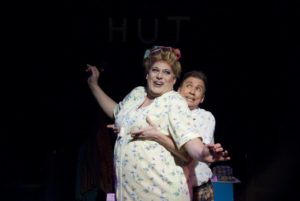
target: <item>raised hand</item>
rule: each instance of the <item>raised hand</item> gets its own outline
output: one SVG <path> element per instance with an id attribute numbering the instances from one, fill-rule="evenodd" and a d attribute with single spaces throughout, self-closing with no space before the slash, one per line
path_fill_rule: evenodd
<path id="1" fill-rule="evenodd" d="M 87 64 L 87 67 L 86 72 L 90 73 L 89 77 L 88 77 L 87 81 L 90 86 L 92 85 L 96 85 L 98 84 L 98 80 L 100 75 L 100 72 L 101 71 L 103 71 L 102 69 L 98 70 L 97 67 L 89 64 Z"/>

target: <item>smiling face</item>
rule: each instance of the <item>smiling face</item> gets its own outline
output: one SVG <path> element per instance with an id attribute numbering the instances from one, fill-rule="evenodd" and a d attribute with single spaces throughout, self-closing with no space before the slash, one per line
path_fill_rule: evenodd
<path id="1" fill-rule="evenodd" d="M 203 102 L 205 94 L 205 85 L 204 81 L 198 78 L 194 77 L 188 77 L 188 78 L 184 80 L 180 87 L 178 88 L 178 92 L 185 98 L 188 104 L 188 105 L 191 110 L 196 108 L 200 105 L 199 104 Z"/>
<path id="2" fill-rule="evenodd" d="M 146 77 L 147 81 L 148 91 L 150 97 L 157 97 L 169 91 L 173 90 L 173 87 L 176 81 L 175 75 L 170 65 L 167 63 L 163 61 L 156 61 L 150 68 L 148 72 Z"/>

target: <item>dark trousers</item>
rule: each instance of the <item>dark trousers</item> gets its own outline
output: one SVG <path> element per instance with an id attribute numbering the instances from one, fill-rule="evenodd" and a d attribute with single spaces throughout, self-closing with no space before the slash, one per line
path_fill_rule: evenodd
<path id="1" fill-rule="evenodd" d="M 214 201 L 214 196 L 213 187 L 211 181 L 207 181 L 209 182 L 203 184 L 200 186 L 193 187 L 193 201 Z"/>

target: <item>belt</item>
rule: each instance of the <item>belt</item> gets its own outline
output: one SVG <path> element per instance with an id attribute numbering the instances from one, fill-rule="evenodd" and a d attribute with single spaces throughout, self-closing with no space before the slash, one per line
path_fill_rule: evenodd
<path id="1" fill-rule="evenodd" d="M 205 188 L 212 185 L 211 181 L 210 180 L 204 183 L 199 186 L 194 186 L 193 188 L 194 190 L 198 190 L 204 188 Z"/>

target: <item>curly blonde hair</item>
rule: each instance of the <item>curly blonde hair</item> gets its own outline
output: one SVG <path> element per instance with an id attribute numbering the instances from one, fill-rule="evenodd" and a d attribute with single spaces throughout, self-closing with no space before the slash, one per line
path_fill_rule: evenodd
<path id="1" fill-rule="evenodd" d="M 144 64 L 145 72 L 148 73 L 153 64 L 158 61 L 162 61 L 165 62 L 170 65 L 177 79 L 178 77 L 179 79 L 182 70 L 181 67 L 181 63 L 177 60 L 179 59 L 178 54 L 177 55 L 173 48 L 167 49 L 162 49 L 158 52 L 154 54 L 150 54 L 153 48 L 145 51 L 149 51 L 148 55 L 144 56 Z M 178 48 L 177 51 L 179 51 Z"/>

